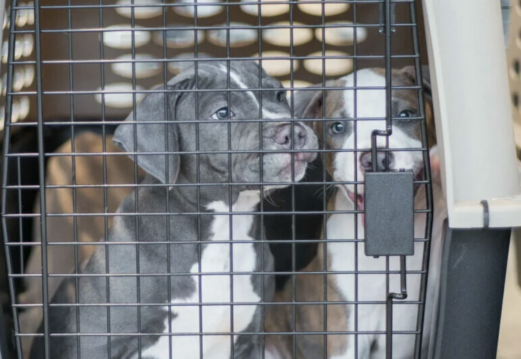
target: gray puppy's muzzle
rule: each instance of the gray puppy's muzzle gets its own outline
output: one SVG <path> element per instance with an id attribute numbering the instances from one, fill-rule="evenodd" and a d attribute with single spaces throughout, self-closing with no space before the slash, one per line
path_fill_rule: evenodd
<path id="1" fill-rule="evenodd" d="M 298 181 L 303 178 L 308 164 L 316 158 L 317 154 L 311 151 L 318 149 L 318 140 L 312 129 L 300 122 L 291 123 L 289 122 L 272 122 L 264 124 L 263 133 L 263 149 L 266 150 L 263 161 L 264 165 L 264 179 L 267 183 L 271 181 L 278 182 L 289 182 Z"/>
<path id="2" fill-rule="evenodd" d="M 280 147 L 280 149 L 286 150 L 315 149 L 313 143 L 316 147 L 316 137 L 312 131 L 308 127 L 301 123 L 296 123 L 293 127 L 289 124 L 283 123 L 285 124 L 278 125 L 274 130 L 275 132 L 272 138 L 276 146 Z M 295 155 L 295 160 L 311 162 L 316 157 L 316 153 L 306 152 L 297 152 Z"/>

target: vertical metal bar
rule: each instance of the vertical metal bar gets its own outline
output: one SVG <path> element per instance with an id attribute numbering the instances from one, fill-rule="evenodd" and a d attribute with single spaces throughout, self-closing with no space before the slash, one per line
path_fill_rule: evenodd
<path id="1" fill-rule="evenodd" d="M 295 304 L 296 300 L 296 260 L 296 242 L 295 207 L 295 187 L 291 185 L 291 212 L 291 262 L 291 273 L 292 295 L 292 330 L 296 332 L 296 313 L 297 309 Z M 294 86 L 294 62 L 293 58 L 294 54 L 293 39 L 294 39 L 293 24 L 294 21 L 293 6 L 291 3 L 289 6 L 289 26 L 286 28 L 289 30 L 290 38 L 289 59 L 290 57 L 290 85 L 292 89 Z M 291 123 L 290 138 L 294 139 L 294 119 L 293 96 L 291 96 L 292 100 L 292 105 L 290 109 Z M 296 335 L 292 335 L 292 358 L 294 359 L 297 354 Z M 294 154 L 291 152 L 291 182 L 294 182 Z M 294 142 L 292 140 L 290 149 L 293 149 Z"/>
<path id="2" fill-rule="evenodd" d="M 72 94 L 69 97 L 71 132 L 71 168 L 72 172 L 71 182 L 73 186 L 72 191 L 73 213 L 77 214 L 77 208 L 76 173 L 75 139 L 74 110 L 74 95 Z M 72 93 L 74 92 L 73 71 L 73 67 L 72 63 L 73 59 L 73 52 L 72 29 L 71 0 L 67 0 L 67 5 L 68 31 L 67 35 L 68 39 L 69 71 L 69 88 Z M 79 258 L 78 245 L 74 245 L 74 273 L 79 274 Z M 80 303 L 79 277 L 75 276 L 75 299 L 76 305 Z M 73 216 L 73 230 L 74 242 L 78 244 L 78 235 L 77 216 Z M 80 308 L 78 305 L 75 309 L 76 321 L 76 332 L 80 332 Z M 77 354 L 78 359 L 81 359 L 81 352 L 80 337 L 76 336 Z"/>
<path id="3" fill-rule="evenodd" d="M 390 136 L 392 133 L 392 92 L 391 88 L 392 84 L 392 75 L 391 71 L 392 67 L 391 50 L 392 26 L 392 9 L 391 0 L 384 0 L 384 15 L 385 24 L 384 22 L 385 46 L 385 63 L 386 95 L 386 130 L 372 130 L 372 146 L 371 150 L 373 159 L 377 159 L 377 136 Z M 377 171 L 377 160 L 372 160 L 372 167 L 373 173 Z"/>
<path id="4" fill-rule="evenodd" d="M 393 300 L 392 293 L 390 293 L 390 256 L 385 257 L 386 286 L 385 290 L 387 294 L 386 303 L 386 330 L 385 334 L 386 338 L 386 355 L 385 359 L 392 359 L 392 338 L 393 334 L 392 331 L 393 325 L 392 320 L 393 322 L 392 310 Z"/>
<path id="5" fill-rule="evenodd" d="M 201 240 L 202 227 L 201 226 L 201 185 L 200 156 L 199 152 L 200 148 L 200 126 L 199 122 L 195 122 L 195 137 L 196 159 L 196 200 L 197 206 L 196 211 L 198 212 L 197 217 L 197 240 Z M 199 324 L 199 347 L 200 359 L 203 359 L 203 317 L 202 294 L 202 244 L 198 244 L 198 278 Z M 198 33 L 197 29 L 198 25 L 198 0 L 194 0 L 194 55 L 195 83 L 195 88 L 197 91 L 199 82 L 198 70 L 199 66 L 198 55 Z M 195 120 L 199 121 L 199 92 L 195 91 Z"/>
<path id="6" fill-rule="evenodd" d="M 101 95 L 101 112 L 102 134 L 102 150 L 104 154 L 106 151 L 106 128 L 105 124 L 106 110 L 105 96 Z M 105 67 L 103 62 L 104 56 L 104 40 L 105 32 L 101 32 L 103 41 L 100 41 L 100 84 L 101 91 L 104 91 L 105 85 L 104 71 Z M 107 198 L 107 189 L 105 185 L 104 190 L 104 241 L 108 243 L 108 227 L 107 204 L 106 200 Z M 105 271 L 107 275 L 109 273 L 110 263 L 109 255 L 110 245 L 105 245 Z M 103 0 L 99 0 L 99 22 L 100 28 L 103 31 L 104 24 L 103 11 Z M 110 303 L 110 278 L 108 275 L 105 280 L 105 285 L 106 289 L 105 293 L 106 303 Z M 111 333 L 111 310 L 110 306 L 106 306 L 107 324 L 107 333 Z M 107 184 L 107 174 L 106 155 L 102 157 L 103 164 L 103 183 Z M 106 336 L 107 344 L 107 357 L 111 359 L 112 353 L 111 340 L 110 336 Z"/>
<path id="7" fill-rule="evenodd" d="M 19 229 L 19 235 L 20 255 L 20 270 L 21 274 L 24 274 L 25 268 L 24 253 L 23 238 L 23 217 L 22 192 L 21 186 L 17 191 L 18 193 L 18 212 L 20 216 L 18 223 Z M 2 350 L 3 343 L 7 344 L 5 335 L 8 335 L 5 332 L 6 326 L 5 317 L 3 314 L 3 308 L 4 303 L 0 303 L 2 307 L 0 307 L 0 313 L 2 316 L 0 321 L 1 331 L 0 335 L 5 338 L 0 338 L 0 353 L 3 351 L 7 351 L 9 347 L 5 346 Z M 17 166 L 17 183 L 20 187 L 22 183 L 21 160 L 20 156 L 16 158 Z M 13 320 L 18 321 L 18 313 L 15 308 L 15 312 Z M 5 244 L 9 241 L 10 238 L 4 237 Z M 7 256 L 11 256 L 11 252 L 4 252 Z M 0 271 L 8 269 L 4 267 L 2 267 Z M 10 302 L 11 305 L 16 302 Z M 6 159 L 4 157 L 4 162 Z M 8 276 L 8 272 L 6 275 Z"/>
<path id="8" fill-rule="evenodd" d="M 354 153 L 355 159 L 358 155 L 358 143 L 357 124 L 358 108 L 357 103 L 358 87 L 357 76 L 358 64 L 356 56 L 357 56 L 357 41 L 358 27 L 353 28 L 354 33 L 353 52 L 354 57 L 353 64 L 354 81 L 353 82 L 354 88 L 353 92 L 354 110 L 353 108 L 354 118 L 353 124 L 354 130 Z M 355 212 L 354 231 L 355 235 L 353 239 L 355 240 L 354 245 L 355 249 L 354 268 L 354 283 L 355 289 L 354 298 L 355 302 L 354 307 L 354 332 L 358 333 L 358 308 L 359 310 L 358 301 L 359 297 L 358 288 L 358 282 L 359 278 L 358 271 L 358 253 L 359 249 L 358 234 L 358 220 L 359 216 L 358 212 Z M 354 344 L 355 358 L 358 359 L 358 352 L 359 334 L 355 334 L 354 333 L 355 346 Z M 354 179 L 356 183 L 358 180 L 358 161 L 353 161 L 354 169 Z M 353 24 L 357 26 L 357 5 L 356 2 L 353 6 Z M 358 185 L 354 185 L 354 198 L 358 198 Z M 359 210 L 357 201 L 355 201 L 355 209 Z"/>
<path id="9" fill-rule="evenodd" d="M 226 54 L 227 76 L 227 84 L 226 101 L 228 109 L 227 134 L 228 164 L 228 190 L 229 212 L 233 213 L 233 202 L 232 157 L 231 151 L 232 151 L 231 133 L 232 129 L 230 120 L 231 112 L 231 92 L 230 81 L 231 73 L 230 50 L 230 25 L 229 0 L 225 0 L 225 24 L 227 29 L 226 32 Z M 235 358 L 234 337 L 234 298 L 233 291 L 234 293 L 233 260 L 233 216 L 231 213 L 228 218 L 230 242 L 229 249 L 230 271 L 229 275 L 230 283 L 230 331 L 233 335 L 230 335 L 231 354 L 231 358 Z"/>
<path id="10" fill-rule="evenodd" d="M 18 212 L 20 216 L 18 223 L 19 229 L 19 241 L 21 249 L 20 252 L 20 259 L 21 265 L 20 267 L 22 275 L 24 272 L 24 267 L 25 269 L 23 252 L 24 246 L 22 245 L 23 241 L 23 219 L 22 215 L 23 211 L 22 198 L 22 191 L 21 186 L 18 191 Z M 17 156 L 16 160 L 17 164 L 17 183 L 20 187 L 22 183 L 21 164 L 21 158 Z M 6 238 L 6 242 L 10 239 Z"/>
<path id="11" fill-rule="evenodd" d="M 392 25 L 392 0 L 385 0 L 384 7 L 384 24 L 385 46 L 385 71 L 386 87 L 385 91 L 386 103 L 386 128 L 385 132 L 381 131 L 378 134 L 386 136 L 385 148 L 389 148 L 388 136 L 392 135 L 392 61 L 391 57 L 392 53 L 391 45 Z M 388 293 L 386 307 L 386 359 L 392 359 L 392 339 L 393 317 L 392 313 L 393 297 L 394 293 L 390 293 L 390 256 L 385 256 L 386 270 L 386 293 Z M 377 138 L 373 130 L 372 139 L 372 168 L 373 172 L 377 172 L 377 147 L 378 149 Z M 387 163 L 390 163 L 387 157 L 389 152 L 387 150 L 385 153 Z"/>
<path id="12" fill-rule="evenodd" d="M 422 353 L 425 307 L 425 300 L 433 300 L 433 298 L 426 299 L 426 294 L 428 279 L 428 274 L 430 259 L 430 248 L 432 244 L 433 208 L 432 188 L 429 151 L 423 151 L 424 177 L 427 182 L 424 189 L 426 196 L 426 208 L 428 211 L 426 221 L 426 225 L 424 237 L 428 240 L 424 243 L 422 270 L 425 273 L 421 275 L 419 298 L 420 303 L 418 309 L 417 330 L 421 333 L 416 336 L 415 351 L 414 358 L 419 359 Z M 416 7 L 414 1 L 409 6 L 411 15 L 413 50 L 413 54 L 415 55 L 414 64 L 416 72 L 416 85 L 423 85 L 423 80 L 421 66 L 418 33 L 416 11 Z M 423 88 L 417 93 L 418 101 L 418 109 L 420 118 L 421 140 L 423 147 L 429 148 L 428 137 L 426 123 L 425 98 Z"/>
<path id="13" fill-rule="evenodd" d="M 372 131 L 372 146 L 371 150 L 373 159 L 372 164 L 372 171 L 377 172 L 377 136 L 380 135 L 388 136 L 392 134 L 391 120 L 392 118 L 392 81 L 391 44 L 391 19 L 391 0 L 384 0 L 384 18 L 385 54 L 385 68 L 386 92 L 385 96 L 386 100 L 386 130 L 382 131 L 376 130 Z M 390 291 L 390 279 L 389 275 L 390 267 L 390 261 L 388 255 L 385 259 L 386 267 L 386 292 L 388 293 L 386 311 L 386 359 L 392 359 L 392 297 Z"/>
<path id="14" fill-rule="evenodd" d="M 136 29 L 135 24 L 135 9 L 133 5 L 135 0 L 131 0 L 131 31 L 131 47 L 132 69 L 132 80 L 133 102 L 133 110 L 136 114 L 137 105 L 136 86 L 136 71 L 135 66 L 136 52 L 135 33 Z M 135 247 L 136 251 L 136 274 L 140 274 L 140 244 L 139 246 L 140 236 L 139 232 L 140 224 L 140 217 L 136 215 L 134 221 L 136 237 L 135 239 L 136 243 Z M 136 299 L 138 304 L 141 304 L 141 275 L 136 276 Z M 141 305 L 138 305 L 136 309 L 137 311 L 137 333 L 141 334 Z M 142 335 L 137 335 L 138 352 L 137 350 L 138 359 L 142 359 Z M 135 199 L 135 212 L 139 214 L 139 190 L 134 191 Z M 134 166 L 134 182 L 138 184 L 138 161 L 135 161 Z M 138 148 L 137 130 L 134 133 L 134 149 Z M 110 245 L 109 247 L 106 249 L 110 249 Z"/>
<path id="15" fill-rule="evenodd" d="M 164 30 L 162 38 L 163 54 L 163 79 L 165 92 L 163 96 L 164 100 L 164 113 L 165 129 L 164 133 L 166 146 L 165 151 L 169 151 L 168 120 L 168 113 L 169 109 L 168 100 L 169 95 L 167 91 L 166 93 L 168 80 L 167 57 L 167 30 Z M 171 275 L 167 275 L 167 292 L 168 314 L 168 333 L 172 334 L 172 298 Z M 172 246 L 167 243 L 167 269 L 166 273 L 171 274 L 171 262 Z M 163 27 L 167 29 L 167 25 L 166 0 L 162 0 L 162 17 Z M 174 179 L 169 179 L 169 164 L 170 162 L 168 156 L 165 156 L 165 176 L 167 184 Z M 168 187 L 166 189 L 166 196 L 165 213 L 168 213 L 170 208 L 170 191 Z M 166 215 L 166 240 L 170 241 L 170 216 Z M 170 335 L 168 341 L 168 349 L 169 355 L 171 358 L 173 352 L 172 343 L 172 336 Z M 194 42 L 197 43 L 197 35 L 194 36 Z M 193 31 L 196 34 L 197 30 Z"/>
<path id="16" fill-rule="evenodd" d="M 295 160 L 293 151 L 290 155 L 291 161 L 290 160 L 291 170 L 290 183 L 291 189 L 291 261 L 292 265 L 291 269 L 292 275 L 292 299 L 293 303 L 297 302 L 296 294 L 297 290 L 296 285 L 297 273 L 296 264 L 297 260 L 296 255 L 296 226 L 295 205 L 295 186 L 291 184 L 295 182 Z M 290 4 L 289 20 L 290 42 L 290 74 L 291 86 L 293 86 L 294 68 L 293 58 L 294 54 L 293 40 L 294 36 L 293 29 L 294 22 L 293 6 Z M 293 139 L 295 138 L 294 131 L 295 120 L 292 116 L 290 123 L 290 138 L 292 139 L 290 142 L 290 149 L 294 150 L 295 141 Z M 293 305 L 293 311 L 294 329 L 296 332 L 296 304 Z M 294 346 L 296 349 L 296 336 L 293 336 L 294 340 Z M 296 356 L 296 350 L 293 351 L 293 356 Z"/>
<path id="17" fill-rule="evenodd" d="M 5 7 L 6 5 L 5 0 L 0 0 L 0 44 L 2 44 L 3 38 L 3 25 L 5 11 Z M 0 73 L 1 71 L 1 60 L 0 62 Z"/>
<path id="18" fill-rule="evenodd" d="M 385 0 L 384 6 L 385 60 L 386 96 L 386 129 L 382 131 L 380 130 L 372 130 L 372 146 L 371 150 L 373 159 L 372 164 L 373 173 L 377 171 L 377 136 L 386 136 L 386 149 L 389 145 L 388 139 L 392 132 L 392 71 L 391 44 L 392 35 L 393 31 L 392 26 L 393 17 L 392 0 Z M 393 324 L 393 299 L 398 299 L 402 300 L 407 298 L 406 279 L 406 263 L 405 256 L 400 256 L 400 269 L 401 289 L 401 293 L 390 293 L 390 257 L 386 256 L 386 290 L 388 293 L 386 308 L 386 359 L 392 359 L 392 342 L 393 336 L 392 332 Z M 385 154 L 388 155 L 388 150 Z"/>
<path id="19" fill-rule="evenodd" d="M 326 58 L 325 54 L 326 42 L 326 33 L 325 6 L 325 2 L 322 2 L 321 7 L 322 43 L 321 41 L 322 67 L 322 84 L 322 112 L 320 118 L 322 122 L 322 126 L 323 130 L 322 134 L 324 145 L 326 142 L 325 133 L 327 112 L 326 105 L 327 107 L 326 94 Z M 327 245 L 327 241 L 323 241 L 323 268 L 320 269 L 323 271 L 323 299 L 324 303 L 323 308 L 323 319 L 324 317 L 323 326 L 323 357 L 324 359 L 328 357 L 327 344 L 328 338 L 327 331 L 327 316 L 328 310 L 327 301 L 328 303 L 327 294 L 327 273 L 328 264 Z M 324 223 L 324 227 L 327 228 L 327 215 Z M 326 167 L 324 166 L 324 172 Z M 327 203 L 326 205 L 325 210 L 327 207 Z"/>
<path id="20" fill-rule="evenodd" d="M 6 98 L 4 136 L 4 151 L 2 187 L 2 228 L 5 244 L 8 243 L 7 222 L 5 217 L 7 205 L 7 191 L 5 187 L 8 183 L 9 160 L 4 155 L 9 153 L 9 142 L 11 131 L 10 121 L 12 108 L 13 96 L 10 92 L 12 91 L 12 86 L 14 70 L 13 59 L 14 61 L 15 32 L 16 21 L 10 20 L 9 38 L 8 65 L 6 90 L 7 96 Z M 9 276 L 9 295 L 11 303 L 17 303 L 16 292 L 16 288 L 13 277 Z M 11 249 L 6 245 L 5 248 L 7 270 L 9 274 L 13 273 L 13 266 L 10 253 Z M 14 325 L 14 329 L 15 333 L 20 333 L 20 328 L 17 309 L 12 306 L 12 310 Z M 22 359 L 22 347 L 20 337 L 16 335 L 16 346 L 18 359 Z M 17 4 L 17 0 L 11 0 L 11 9 L 10 18 L 14 19 L 16 13 L 14 9 Z M 42 281 L 44 279 L 42 275 Z"/>
<path id="21" fill-rule="evenodd" d="M 400 256 L 400 286 L 401 290 L 400 293 L 389 293 L 387 298 L 386 305 L 386 359 L 392 359 L 393 356 L 392 351 L 392 346 L 393 314 L 393 299 L 398 299 L 403 300 L 407 298 L 406 273 L 406 256 Z M 389 257 L 387 257 L 387 262 L 389 262 Z"/>
<path id="22" fill-rule="evenodd" d="M 265 275 L 262 274 L 265 270 L 264 266 L 265 262 L 265 250 L 267 245 L 269 244 L 263 243 L 261 254 L 261 299 L 262 301 L 261 306 L 262 328 L 263 332 L 265 329 L 265 317 L 267 311 L 265 305 L 266 301 L 270 301 L 271 299 L 266 300 L 265 295 Z M 262 23 L 262 8 L 260 0 L 258 3 L 258 9 L 257 20 L 259 28 L 257 33 L 259 61 L 258 82 L 258 88 L 262 89 L 262 31 L 261 27 Z M 263 160 L 264 153 L 261 152 L 259 158 L 259 172 L 260 176 L 259 181 L 261 183 L 260 188 L 261 197 L 260 206 L 260 210 L 261 214 L 260 219 L 260 224 L 261 228 L 264 228 L 264 204 L 263 200 L 264 192 Z M 260 120 L 258 124 L 259 128 L 258 132 L 259 134 L 259 151 L 263 151 L 263 124 Z M 263 96 L 264 92 L 260 91 L 259 94 L 259 113 L 258 118 L 261 120 L 262 116 Z M 265 335 L 262 335 L 261 341 L 262 345 L 262 358 L 264 359 L 265 355 Z"/>
<path id="23" fill-rule="evenodd" d="M 47 248 L 47 226 L 46 203 L 45 180 L 45 160 L 43 110 L 42 81 L 41 56 L 41 39 L 40 16 L 40 0 L 34 0 L 35 27 L 35 49 L 36 71 L 37 109 L 38 164 L 39 170 L 40 210 L 41 251 L 42 269 L 43 322 L 44 348 L 44 359 L 51 359 L 50 354 L 49 309 L 48 267 Z M 11 22 L 15 22 L 15 18 L 11 18 Z"/>
<path id="24" fill-rule="evenodd" d="M 388 136 L 392 134 L 392 65 L 392 49 L 391 45 L 392 35 L 392 6 L 391 4 L 392 0 L 385 0 L 385 61 L 386 93 L 386 132 L 380 134 L 383 135 Z M 378 161 L 373 161 L 374 164 Z"/>
<path id="25" fill-rule="evenodd" d="M 296 315 L 297 317 L 296 302 L 297 301 L 296 294 L 297 290 L 296 288 L 297 282 L 296 265 L 297 257 L 296 259 L 295 228 L 295 214 L 293 213 L 295 210 L 295 195 L 294 186 L 292 186 L 291 193 L 291 265 L 292 297 L 292 331 L 297 332 Z M 293 6 L 291 3 L 290 8 L 290 16 L 289 20 L 290 26 L 290 70 L 292 83 L 291 84 L 293 87 L 293 73 L 294 69 L 293 62 L 293 32 L 292 28 L 293 24 Z M 292 359 L 297 358 L 297 335 L 292 335 Z M 292 169 L 291 173 L 292 175 L 291 180 L 294 181 L 294 155 L 291 153 L 291 165 Z M 294 139 L 293 116 L 292 118 L 292 127 L 291 129 L 290 138 Z M 293 141 L 291 141 L 292 144 L 291 149 L 293 149 Z"/>
<path id="26" fill-rule="evenodd" d="M 265 306 L 266 302 L 271 301 L 272 298 L 266 299 L 265 296 L 265 276 L 263 273 L 265 270 L 264 266 L 265 262 L 265 251 L 267 246 L 269 251 L 269 244 L 264 243 L 262 244 L 261 259 L 261 303 L 262 331 L 265 332 L 265 319 L 267 310 Z M 261 17 L 262 10 L 261 3 L 259 0 L 258 5 L 258 19 L 257 19 L 259 27 L 257 34 L 258 42 L 259 65 L 258 80 L 258 88 L 262 89 L 262 31 L 260 27 L 262 24 L 262 15 Z M 259 158 L 259 172 L 260 176 L 259 181 L 261 183 L 260 188 L 261 199 L 259 208 L 261 213 L 260 218 L 260 228 L 265 228 L 264 207 L 264 189 L 263 164 L 264 154 L 261 152 Z M 258 124 L 259 128 L 259 151 L 263 150 L 263 124 L 260 120 Z M 262 118 L 262 102 L 264 92 L 260 91 L 259 93 L 259 119 Z M 260 358 L 265 359 L 265 335 L 262 335 L 261 339 L 262 357 Z M 289 111 L 293 111 L 292 107 Z M 274 280 L 277 276 L 273 276 Z"/>

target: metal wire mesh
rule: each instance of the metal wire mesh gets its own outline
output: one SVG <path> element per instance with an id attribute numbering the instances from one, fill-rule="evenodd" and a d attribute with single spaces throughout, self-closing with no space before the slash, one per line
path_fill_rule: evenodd
<path id="1" fill-rule="evenodd" d="M 424 105 L 416 2 L 407 0 L 281 1 L 83 1 L 59 0 L 29 3 L 12 0 L 6 13 L 5 104 L 2 223 L 9 287 L 8 305 L 12 310 L 16 358 L 128 358 L 323 357 L 368 358 L 365 348 L 378 351 L 377 357 L 393 357 L 389 340 L 403 337 L 412 346 L 408 357 L 420 358 L 432 218 L 427 119 L 429 110 Z M 414 184 L 424 200 L 414 208 L 415 218 L 424 218 L 415 229 L 415 261 L 394 257 L 380 258 L 377 267 L 363 267 L 363 205 L 358 201 L 365 185 L 359 171 L 359 156 L 372 151 L 374 168 L 381 152 L 388 163 L 383 170 L 393 169 L 389 157 L 415 153 L 418 158 Z M 399 99 L 406 96 L 416 110 L 406 116 L 408 140 L 391 145 L 388 137 L 377 150 L 365 131 L 369 122 L 378 127 L 405 122 Z M 111 143 L 116 128 L 129 115 L 122 128 L 132 128 L 133 137 L 125 153 Z M 165 145 L 159 150 L 142 150 L 139 128 L 159 128 L 151 142 Z M 289 154 L 284 176 L 270 175 L 266 158 Z M 348 145 L 336 147 L 329 126 L 339 124 L 351 129 Z M 389 301 L 388 295 L 405 276 L 409 282 L 408 299 Z M 304 127 L 309 142 L 314 129 L 320 146 L 294 148 Z M 239 195 L 259 190 L 259 202 L 245 208 L 238 205 Z M 275 135 L 269 129 L 290 126 L 279 147 L 270 146 Z M 351 155 L 355 160 L 350 162 L 352 177 L 334 175 L 345 168 L 337 163 Z M 346 223 L 340 239 L 327 224 L 335 217 Z M 320 103 L 319 109 L 304 118 L 299 95 L 308 104 Z M 163 181 L 147 164 L 149 158 L 161 158 Z M 189 86 L 177 86 L 173 77 L 181 78 L 188 70 L 194 74 Z M 412 65 L 407 81 L 390 70 Z M 299 163 L 317 154 L 303 178 Z M 413 316 L 414 326 L 400 325 L 403 313 Z M 366 109 L 380 106 L 385 110 L 373 118 Z M 347 298 L 341 287 L 351 280 L 354 286 Z M 140 114 L 141 105 L 154 112 L 152 119 Z M 180 157 L 184 167 L 176 174 L 174 156 Z M 354 207 L 338 208 L 339 198 L 349 201 Z M 363 307 L 377 308 L 370 318 L 364 316 Z M 275 343 L 276 349 L 264 352 L 265 342 Z M 239 171 L 234 166 L 245 161 L 254 161 Z M 214 102 L 222 104 L 217 112 L 208 113 Z M 368 297 L 371 287 L 383 290 Z M 171 136 L 174 120 L 178 138 Z M 283 82 L 283 89 L 267 75 Z M 260 67 L 243 64 L 254 60 Z M 21 137 L 28 145 L 18 146 Z M 220 87 L 213 82 L 220 75 Z M 250 170 L 257 175 L 243 177 Z"/>

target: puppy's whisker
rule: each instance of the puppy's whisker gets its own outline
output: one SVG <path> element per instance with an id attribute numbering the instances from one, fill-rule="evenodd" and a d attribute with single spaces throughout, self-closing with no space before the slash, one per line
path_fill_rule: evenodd
<path id="1" fill-rule="evenodd" d="M 334 184 L 324 184 L 324 185 L 316 190 L 313 195 L 318 197 L 319 198 L 324 198 L 324 195 L 327 194 L 331 193 L 335 186 Z"/>
<path id="2" fill-rule="evenodd" d="M 311 163 L 309 163 L 307 167 L 309 170 L 315 170 L 319 168 L 315 165 Z"/>
<path id="3" fill-rule="evenodd" d="M 275 207 L 278 207 L 276 203 L 272 198 L 271 195 L 271 191 L 264 191 L 263 196 L 264 200 L 265 198 L 267 202 Z"/>

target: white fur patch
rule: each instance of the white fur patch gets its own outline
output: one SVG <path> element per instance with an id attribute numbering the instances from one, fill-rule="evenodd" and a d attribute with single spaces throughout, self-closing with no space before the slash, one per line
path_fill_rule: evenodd
<path id="1" fill-rule="evenodd" d="M 232 80 L 242 89 L 247 89 L 249 88 L 242 80 L 238 74 L 231 70 L 230 69 L 229 75 L 231 80 Z M 252 91 L 245 91 L 253 100 L 256 105 L 257 109 L 259 108 L 259 103 Z M 225 66 L 221 65 L 220 67 L 222 71 L 223 71 L 228 74 L 227 68 Z"/>
<path id="2" fill-rule="evenodd" d="M 272 112 L 268 110 L 263 109 L 262 111 L 262 115 L 263 119 L 284 119 L 288 120 L 290 117 L 289 113 L 285 113 L 281 114 Z"/>
<path id="3" fill-rule="evenodd" d="M 258 303 L 261 299 L 254 291 L 250 275 L 233 275 L 233 300 L 231 296 L 231 286 L 230 275 L 203 275 L 207 273 L 226 272 L 253 272 L 256 264 L 256 253 L 252 243 L 233 243 L 233 262 L 230 263 L 230 243 L 218 243 L 232 239 L 230 229 L 230 215 L 215 214 L 211 229 L 213 243 L 209 243 L 203 251 L 201 261 L 201 284 L 198 275 L 193 276 L 197 289 L 190 298 L 172 300 L 172 309 L 171 333 L 194 333 L 194 336 L 163 336 L 151 347 L 143 351 L 142 358 L 167 359 L 171 358 L 194 359 L 230 359 L 232 343 L 237 340 L 237 336 L 224 335 L 210 335 L 202 337 L 202 357 L 200 351 L 200 334 L 208 333 L 231 332 L 232 310 L 230 305 L 210 305 L 199 308 L 198 304 L 225 303 Z M 245 330 L 252 321 L 257 305 L 233 305 L 233 333 L 239 333 Z M 253 215 L 232 215 L 233 240 L 254 240 L 249 234 L 253 223 Z M 232 207 L 232 212 L 249 212 L 255 209 L 260 200 L 260 191 L 245 191 L 240 193 L 239 197 Z M 230 208 L 224 202 L 219 201 L 208 204 L 207 208 L 216 212 L 229 212 Z M 195 262 L 190 273 L 199 274 L 199 264 Z M 165 333 L 168 333 L 169 327 L 168 318 L 165 322 Z M 195 306 L 175 306 L 181 304 L 192 303 Z M 202 313 L 202 330 L 200 330 L 200 313 Z M 169 344 L 171 340 L 172 354 L 169 353 Z"/>

